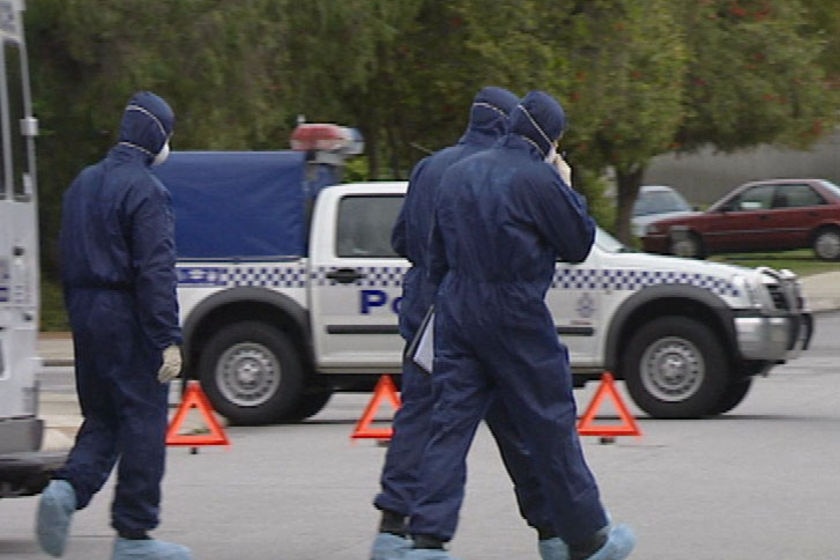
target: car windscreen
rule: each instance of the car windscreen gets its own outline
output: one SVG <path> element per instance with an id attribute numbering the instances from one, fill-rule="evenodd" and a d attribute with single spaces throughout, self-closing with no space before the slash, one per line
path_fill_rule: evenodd
<path id="1" fill-rule="evenodd" d="M 635 250 L 625 245 L 608 233 L 599 227 L 596 228 L 595 244 L 603 251 L 611 253 L 636 252 Z"/>
<path id="2" fill-rule="evenodd" d="M 672 191 L 666 191 L 665 190 L 645 193 L 639 196 L 634 206 L 633 215 L 638 216 L 670 212 L 685 211 L 690 211 L 691 207 L 680 195 Z"/>
<path id="3" fill-rule="evenodd" d="M 824 179 L 819 181 L 823 186 L 837 196 L 840 197 L 840 186 L 837 185 L 830 181 Z"/>

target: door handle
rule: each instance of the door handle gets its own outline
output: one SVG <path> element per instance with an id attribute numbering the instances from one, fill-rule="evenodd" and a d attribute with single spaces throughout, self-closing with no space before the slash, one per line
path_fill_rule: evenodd
<path id="1" fill-rule="evenodd" d="M 354 282 L 364 276 L 363 274 L 352 268 L 341 268 L 329 272 L 325 275 L 328 279 L 333 280 L 339 283 L 346 284 Z"/>

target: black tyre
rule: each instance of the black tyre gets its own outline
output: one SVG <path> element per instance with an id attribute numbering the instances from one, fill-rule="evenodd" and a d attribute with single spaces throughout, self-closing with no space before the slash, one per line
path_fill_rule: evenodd
<path id="1" fill-rule="evenodd" d="M 840 259 L 840 230 L 832 227 L 819 230 L 813 239 L 813 248 L 814 252 L 819 259 L 832 261 Z"/>
<path id="2" fill-rule="evenodd" d="M 312 417 L 323 409 L 332 397 L 333 391 L 326 389 L 314 392 L 302 394 L 295 409 L 288 414 L 281 417 L 281 421 L 286 422 L 297 422 Z"/>
<path id="3" fill-rule="evenodd" d="M 624 361 L 623 374 L 628 391 L 636 404 L 653 418 L 697 418 L 716 413 L 716 409 L 728 384 L 728 365 L 721 342 L 710 328 L 695 320 L 678 316 L 665 316 L 644 325 L 635 333 L 627 347 Z"/>
<path id="4" fill-rule="evenodd" d="M 714 414 L 723 414 L 730 411 L 743 401 L 752 386 L 753 378 L 738 379 L 730 382 L 724 391 L 714 410 Z"/>
<path id="5" fill-rule="evenodd" d="M 225 326 L 214 334 L 203 349 L 199 362 L 201 384 L 215 410 L 227 418 L 233 425 L 259 425 L 275 423 L 299 407 L 303 384 L 303 369 L 297 352 L 285 333 L 269 324 L 253 321 L 246 321 Z"/>

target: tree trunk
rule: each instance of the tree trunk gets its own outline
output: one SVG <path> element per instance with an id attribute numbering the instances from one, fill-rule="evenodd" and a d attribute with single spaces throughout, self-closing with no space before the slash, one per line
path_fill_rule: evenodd
<path id="1" fill-rule="evenodd" d="M 369 180 L 377 180 L 380 176 L 379 171 L 378 144 L 378 137 L 375 131 L 370 131 L 365 139 L 365 152 L 368 158 L 368 168 Z"/>
<path id="2" fill-rule="evenodd" d="M 617 193 L 617 209 L 615 219 L 615 234 L 620 241 L 629 246 L 637 245 L 631 229 L 632 210 L 640 188 L 644 172 L 644 166 L 639 165 L 628 169 L 616 169 Z"/>

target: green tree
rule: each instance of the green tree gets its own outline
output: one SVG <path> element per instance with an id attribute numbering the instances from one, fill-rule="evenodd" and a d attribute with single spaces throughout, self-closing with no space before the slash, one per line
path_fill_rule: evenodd
<path id="1" fill-rule="evenodd" d="M 805 147 L 834 126 L 838 117 L 836 57 L 828 56 L 826 33 L 813 32 L 820 24 L 813 21 L 828 3 L 812 3 L 813 12 L 806 12 L 797 0 L 686 0 L 682 2 L 580 1 L 572 16 L 570 54 L 575 65 L 575 77 L 565 98 L 576 123 L 571 130 L 574 160 L 593 170 L 607 166 L 614 170 L 617 186 L 616 235 L 625 242 L 632 242 L 628 223 L 643 173 L 651 157 L 672 149 L 690 151 L 709 144 L 724 152 L 768 142 Z M 811 14 L 810 26 L 804 16 Z"/>
<path id="2" fill-rule="evenodd" d="M 826 43 L 819 57 L 819 63 L 825 71 L 830 85 L 833 89 L 840 89 L 840 59 L 837 55 L 840 50 L 840 13 L 836 0 L 812 0 L 804 4 L 806 21 L 803 32 L 807 35 L 818 37 Z"/>
<path id="3" fill-rule="evenodd" d="M 28 3 L 26 16 L 36 113 L 41 122 L 39 163 L 43 263 L 47 278 L 53 276 L 60 195 L 81 167 L 100 158 L 115 140 L 121 109 L 133 90 L 153 89 L 171 101 L 177 115 L 174 149 L 283 149 L 300 114 L 310 121 L 328 121 L 360 127 L 366 139 L 367 165 L 359 165 L 373 178 L 405 178 L 420 156 L 454 142 L 464 130 L 471 97 L 483 85 L 498 85 L 520 94 L 540 88 L 556 96 L 567 110 L 571 125 L 563 142 L 575 171 L 575 187 L 597 200 L 604 170 L 613 169 L 619 186 L 614 231 L 628 242 L 630 213 L 645 166 L 652 157 L 671 149 L 690 151 L 709 144 L 726 151 L 772 141 L 802 147 L 831 129 L 838 120 L 840 17 L 833 0 L 761 0 L 561 0 L 550 5 L 536 0 L 359 0 L 294 2 L 290 0 L 165 0 L 152 4 L 129 0 L 40 0 Z"/>
<path id="4" fill-rule="evenodd" d="M 175 149 L 249 148 L 276 147 L 287 140 L 289 127 L 295 118 L 283 109 L 288 106 L 290 75 L 283 44 L 287 31 L 283 24 L 283 1 L 273 0 L 252 0 L 248 2 L 221 2 L 214 0 L 172 0 L 149 4 L 111 0 L 41 0 L 31 3 L 26 14 L 36 112 L 41 122 L 42 135 L 39 141 L 39 157 L 42 253 L 46 276 L 55 275 L 55 249 L 61 192 L 83 166 L 98 160 L 115 141 L 122 109 L 133 91 L 151 88 L 171 102 L 176 113 Z"/>
<path id="5" fill-rule="evenodd" d="M 416 122 L 407 121 L 417 138 L 430 140 L 434 150 L 450 142 L 463 129 L 464 117 L 452 113 L 452 108 L 461 113 L 469 103 L 469 98 L 481 85 L 496 84 L 521 94 L 531 89 L 542 89 L 556 96 L 566 108 L 571 125 L 563 144 L 572 152 L 571 160 L 576 169 L 575 186 L 597 203 L 603 188 L 598 172 L 612 165 L 629 188 L 619 189 L 619 199 L 629 231 L 629 213 L 639 185 L 623 179 L 640 177 L 645 162 L 669 147 L 681 115 L 681 75 L 685 65 L 684 49 L 667 1 L 640 4 L 632 1 L 599 0 L 558 2 L 547 10 L 544 3 L 515 0 L 502 0 L 491 5 L 475 0 L 460 0 L 456 2 L 425 2 L 418 18 L 418 27 L 411 37 L 412 73 L 404 78 L 416 84 L 410 88 L 426 107 L 440 106 L 439 112 L 430 114 L 426 109 L 415 113 Z M 456 122 L 461 130 L 453 130 L 451 123 Z"/>
<path id="6" fill-rule="evenodd" d="M 402 169 L 408 169 L 421 157 L 454 142 L 465 131 L 471 99 L 481 87 L 492 85 L 504 87 L 521 96 L 531 89 L 541 89 L 557 94 L 556 86 L 566 72 L 568 61 L 557 53 L 555 47 L 557 31 L 546 21 L 544 3 L 526 0 L 501 0 L 489 4 L 475 0 L 425 0 L 415 19 L 402 38 L 399 48 L 402 54 L 401 71 L 395 78 L 399 81 L 398 102 L 385 109 L 386 118 L 393 128 L 391 136 L 396 142 L 394 151 L 402 150 L 399 154 Z"/>
<path id="7" fill-rule="evenodd" d="M 406 46 L 404 35 L 411 26 L 421 3 L 417 0 L 349 0 L 342 2 L 320 0 L 308 2 L 291 2 L 286 12 L 289 27 L 299 31 L 290 35 L 287 42 L 295 92 L 292 103 L 310 120 L 338 122 L 357 126 L 364 135 L 371 176 L 375 178 L 389 175 L 382 168 L 391 167 L 390 176 L 398 176 L 399 166 L 388 160 L 400 142 L 395 137 L 395 124 L 387 117 L 407 108 L 401 75 L 407 71 L 403 62 Z"/>
<path id="8" fill-rule="evenodd" d="M 682 79 L 686 66 L 686 53 L 680 30 L 672 10 L 672 1 L 652 0 L 642 3 L 631 0 L 596 0 L 581 3 L 567 20 L 565 42 L 558 46 L 571 61 L 572 70 L 561 87 L 573 120 L 567 143 L 572 149 L 571 159 L 576 164 L 593 171 L 611 168 L 615 174 L 617 185 L 617 208 L 613 230 L 622 241 L 631 242 L 630 220 L 645 166 L 652 157 L 667 150 L 682 119 Z"/>
<path id="9" fill-rule="evenodd" d="M 837 121 L 838 97 L 829 86 L 824 66 L 827 42 L 821 35 L 808 32 L 804 17 L 806 13 L 799 1 L 790 0 L 705 0 L 700 2 L 687 2 L 684 7 L 683 22 L 690 54 L 690 64 L 685 83 L 686 100 L 685 115 L 677 140 L 679 150 L 690 150 L 710 144 L 723 152 L 764 143 L 779 143 L 803 148 L 820 137 Z"/>

